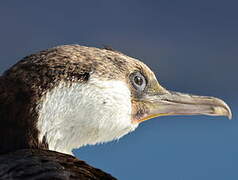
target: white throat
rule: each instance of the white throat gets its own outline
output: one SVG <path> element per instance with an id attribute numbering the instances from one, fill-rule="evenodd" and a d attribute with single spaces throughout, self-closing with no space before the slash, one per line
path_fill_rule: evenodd
<path id="1" fill-rule="evenodd" d="M 139 125 L 131 123 L 131 96 L 129 89 L 125 82 L 112 80 L 110 81 L 104 81 L 93 78 L 85 83 L 74 83 L 69 85 L 64 82 L 50 91 L 43 97 L 39 106 L 39 117 L 37 125 L 38 129 L 40 132 L 39 141 L 42 141 L 45 136 L 50 150 L 53 150 L 65 153 L 71 154 L 73 149 L 86 145 L 91 144 L 101 143 L 117 139 L 135 129 Z"/>

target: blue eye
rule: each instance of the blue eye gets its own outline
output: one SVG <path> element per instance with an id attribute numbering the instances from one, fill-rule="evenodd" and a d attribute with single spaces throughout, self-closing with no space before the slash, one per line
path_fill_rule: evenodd
<path id="1" fill-rule="evenodd" d="M 143 91 L 145 89 L 146 85 L 146 80 L 144 76 L 139 72 L 134 72 L 136 73 L 132 73 L 131 78 L 132 83 L 135 89 L 139 91 Z"/>

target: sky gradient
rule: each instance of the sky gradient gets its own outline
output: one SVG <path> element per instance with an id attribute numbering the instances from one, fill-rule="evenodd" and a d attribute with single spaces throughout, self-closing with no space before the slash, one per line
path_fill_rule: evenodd
<path id="1" fill-rule="evenodd" d="M 161 84 L 168 89 L 194 94 L 216 96 L 225 100 L 230 106 L 233 112 L 233 120 L 229 121 L 223 117 L 208 117 L 202 116 L 190 117 L 159 117 L 141 124 L 136 131 L 115 142 L 94 146 L 89 146 L 74 151 L 77 157 L 112 174 L 120 179 L 135 179 L 139 180 L 150 179 L 175 180 L 222 180 L 226 179 L 233 180 L 238 180 L 238 124 L 237 120 L 238 106 L 238 85 L 237 81 L 238 75 L 237 69 L 238 65 L 238 2 L 230 0 L 224 1 L 206 0 L 196 1 L 190 0 L 170 1 L 134 0 L 124 1 L 120 0 L 114 1 L 105 0 L 95 1 L 91 0 L 85 1 L 9 1 L 1 2 L 0 7 L 0 74 L 23 57 L 40 50 L 63 44 L 76 44 L 100 47 L 108 45 L 126 54 L 141 60 L 152 68 Z"/>

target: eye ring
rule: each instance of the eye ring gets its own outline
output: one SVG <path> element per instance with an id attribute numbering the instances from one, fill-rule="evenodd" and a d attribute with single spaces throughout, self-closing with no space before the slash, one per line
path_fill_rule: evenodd
<path id="1" fill-rule="evenodd" d="M 147 83 L 146 79 L 144 75 L 141 75 L 143 74 L 139 72 L 135 72 L 130 75 L 131 82 L 134 88 L 138 91 L 143 91 L 145 88 L 147 84 Z"/>

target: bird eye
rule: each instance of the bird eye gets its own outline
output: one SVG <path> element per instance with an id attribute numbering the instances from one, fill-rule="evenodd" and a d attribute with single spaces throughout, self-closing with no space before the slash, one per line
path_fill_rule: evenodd
<path id="1" fill-rule="evenodd" d="M 146 85 L 146 80 L 144 76 L 139 72 L 136 72 L 131 74 L 131 78 L 132 84 L 136 90 L 141 91 L 143 91 L 145 89 Z"/>

